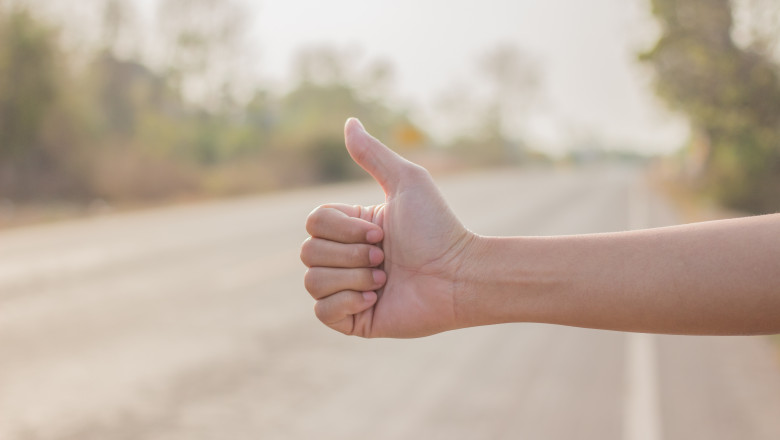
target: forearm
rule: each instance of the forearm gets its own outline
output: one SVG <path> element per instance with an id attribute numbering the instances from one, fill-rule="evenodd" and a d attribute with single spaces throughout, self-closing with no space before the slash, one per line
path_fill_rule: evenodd
<path id="1" fill-rule="evenodd" d="M 780 332 L 780 214 L 620 233 L 554 237 L 480 237 L 472 244 L 472 255 L 461 270 L 456 286 L 456 313 L 464 326 L 506 322 L 528 321 L 617 330 L 685 334 L 748 334 Z"/>

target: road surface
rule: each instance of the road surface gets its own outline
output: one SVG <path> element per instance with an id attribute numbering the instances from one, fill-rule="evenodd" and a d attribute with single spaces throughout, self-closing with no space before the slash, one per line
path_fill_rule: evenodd
<path id="1" fill-rule="evenodd" d="M 461 330 L 418 340 L 364 340 L 342 336 L 319 324 L 312 312 L 312 301 L 303 288 L 298 249 L 305 236 L 303 222 L 309 211 L 322 202 L 378 203 L 382 194 L 374 184 L 367 182 L 133 213 L 0 232 L 0 440 L 109 439 L 189 440 L 208 439 L 649 439 L 780 439 L 780 364 L 777 353 L 765 338 L 648 336 L 531 324 L 517 324 Z M 603 167 L 575 170 L 505 170 L 439 179 L 443 192 L 465 224 L 478 233 L 543 235 L 589 233 L 666 225 L 678 221 L 668 206 L 644 186 L 636 169 Z"/>

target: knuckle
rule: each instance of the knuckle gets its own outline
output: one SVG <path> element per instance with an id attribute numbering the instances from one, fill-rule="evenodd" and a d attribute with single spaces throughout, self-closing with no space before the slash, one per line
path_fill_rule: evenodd
<path id="1" fill-rule="evenodd" d="M 303 263 L 308 266 L 311 266 L 312 258 L 313 253 L 311 248 L 312 246 L 312 237 L 309 237 L 302 243 L 300 251 L 300 258 Z"/>
<path id="2" fill-rule="evenodd" d="M 307 218 L 306 225 L 306 230 L 310 235 L 314 236 L 320 227 L 322 223 L 322 219 L 324 210 L 324 206 L 319 206 L 312 211 Z"/>
<path id="3" fill-rule="evenodd" d="M 406 169 L 406 176 L 416 180 L 420 180 L 429 179 L 430 175 L 427 169 L 419 165 L 413 163 L 408 167 Z"/>
<path id="4" fill-rule="evenodd" d="M 314 313 L 315 315 L 320 321 L 324 323 L 325 322 L 326 312 L 326 308 L 323 301 L 316 301 L 314 305 Z"/>
<path id="5" fill-rule="evenodd" d="M 304 275 L 304 285 L 307 291 L 311 294 L 315 294 L 316 284 L 317 286 L 316 279 L 316 274 L 317 276 L 315 269 L 309 268 Z"/>

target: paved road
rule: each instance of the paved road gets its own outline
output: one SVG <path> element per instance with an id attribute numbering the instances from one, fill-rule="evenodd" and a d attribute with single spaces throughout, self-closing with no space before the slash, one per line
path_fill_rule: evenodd
<path id="1" fill-rule="evenodd" d="M 274 195 L 106 217 L 0 232 L 0 439 L 24 439 L 377 439 L 775 439 L 780 439 L 780 361 L 765 339 L 647 336 L 530 324 L 507 325 L 456 331 L 420 340 L 365 340 L 344 337 L 318 324 L 311 311 L 312 302 L 302 287 L 303 268 L 297 257 L 305 215 L 317 204 L 332 201 L 376 203 L 381 193 L 369 182 Z M 637 172 L 630 169 L 595 168 L 572 171 L 503 171 L 440 179 L 442 189 L 467 227 L 484 234 L 575 234 L 671 224 L 676 219 L 668 207 L 641 185 Z"/>

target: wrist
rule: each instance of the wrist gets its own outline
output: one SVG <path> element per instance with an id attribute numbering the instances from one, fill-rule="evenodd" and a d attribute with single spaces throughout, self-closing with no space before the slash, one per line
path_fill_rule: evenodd
<path id="1" fill-rule="evenodd" d="M 567 290 L 571 280 L 556 253 L 556 248 L 560 247 L 555 238 L 543 237 L 489 237 L 476 235 L 469 246 L 464 251 L 464 259 L 457 272 L 454 294 L 455 314 L 459 328 L 510 322 L 550 322 L 554 299 L 557 293 Z"/>

